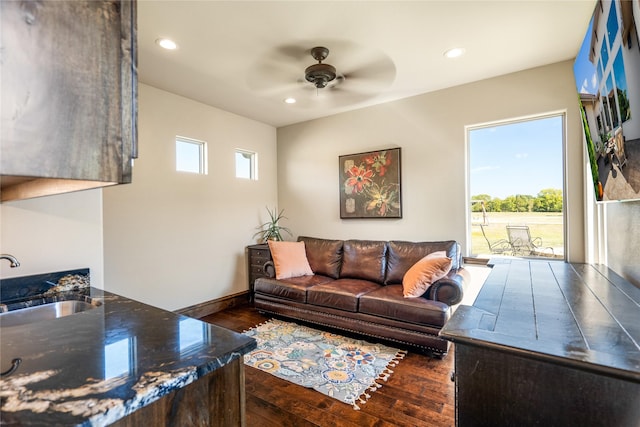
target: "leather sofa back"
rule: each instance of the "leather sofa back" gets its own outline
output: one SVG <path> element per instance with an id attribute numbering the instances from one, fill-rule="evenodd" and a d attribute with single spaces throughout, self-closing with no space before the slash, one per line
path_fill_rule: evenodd
<path id="1" fill-rule="evenodd" d="M 373 281 L 382 284 L 384 281 L 386 266 L 386 253 L 387 245 L 385 241 L 353 240 L 346 240 L 343 246 L 343 260 L 340 278 L 353 278 Z"/>
<path id="2" fill-rule="evenodd" d="M 298 241 L 304 241 L 308 263 L 314 273 L 324 275 L 335 279 L 339 278 L 342 264 L 343 252 L 343 240 L 337 240 L 322 239 L 304 236 L 299 236 Z"/>
<path id="3" fill-rule="evenodd" d="M 384 284 L 400 284 L 406 272 L 418 261 L 428 254 L 439 251 L 445 251 L 448 257 L 452 258 L 452 270 L 456 270 L 460 267 L 458 245 L 456 241 L 418 242 L 396 241 L 388 241 L 387 269 Z"/>
<path id="4" fill-rule="evenodd" d="M 419 260 L 430 253 L 438 251 L 445 251 L 448 257 L 452 258 L 452 271 L 461 268 L 461 257 L 460 248 L 456 241 L 417 242 L 399 241 L 349 240 L 344 241 L 301 236 L 297 239 L 304 242 L 307 258 L 312 271 L 316 274 L 324 275 L 334 279 L 343 278 L 351 278 L 368 280 L 383 284 L 395 284 L 402 283 L 405 272 Z"/>

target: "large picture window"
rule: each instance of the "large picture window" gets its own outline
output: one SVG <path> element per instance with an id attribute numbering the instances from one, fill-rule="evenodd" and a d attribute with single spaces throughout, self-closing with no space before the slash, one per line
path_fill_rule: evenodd
<path id="1" fill-rule="evenodd" d="M 486 258 L 504 255 L 515 256 L 564 258 L 563 169 L 564 115 L 552 115 L 485 126 L 469 127 L 467 135 L 469 155 L 470 233 L 470 255 Z"/>

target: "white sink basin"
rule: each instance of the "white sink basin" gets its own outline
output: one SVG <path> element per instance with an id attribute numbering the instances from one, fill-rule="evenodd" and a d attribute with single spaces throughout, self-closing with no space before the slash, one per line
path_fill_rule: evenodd
<path id="1" fill-rule="evenodd" d="M 16 326 L 21 325 L 54 319 L 71 315 L 95 308 L 100 304 L 98 303 L 91 303 L 83 301 L 70 300 L 59 301 L 11 311 L 0 314 L 0 327 Z"/>

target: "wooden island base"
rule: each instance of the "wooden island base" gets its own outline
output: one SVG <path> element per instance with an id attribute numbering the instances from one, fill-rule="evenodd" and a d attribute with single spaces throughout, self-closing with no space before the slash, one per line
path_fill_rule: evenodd
<path id="1" fill-rule="evenodd" d="M 220 427 L 245 426 L 245 383 L 243 358 L 240 357 L 181 389 L 174 391 L 155 402 L 142 408 L 111 425 L 118 427 L 160 426 L 185 426 Z"/>
<path id="2" fill-rule="evenodd" d="M 606 267 L 551 261 L 505 260 L 494 266 L 473 306 L 460 306 L 440 334 L 455 343 L 456 426 L 594 426 L 638 427 L 640 422 L 640 290 Z"/>

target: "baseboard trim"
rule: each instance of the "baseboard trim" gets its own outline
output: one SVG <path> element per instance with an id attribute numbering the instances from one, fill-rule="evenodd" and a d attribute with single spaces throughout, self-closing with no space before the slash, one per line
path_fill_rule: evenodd
<path id="1" fill-rule="evenodd" d="M 249 302 L 249 291 L 244 291 L 238 293 L 194 305 L 173 311 L 176 313 L 199 319 L 214 313 Z"/>

